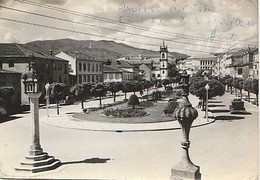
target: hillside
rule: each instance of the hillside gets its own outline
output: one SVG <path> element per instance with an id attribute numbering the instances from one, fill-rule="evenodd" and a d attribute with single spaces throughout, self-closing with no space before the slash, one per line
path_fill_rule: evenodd
<path id="1" fill-rule="evenodd" d="M 115 59 L 120 57 L 124 55 L 128 55 L 137 56 L 140 54 L 142 56 L 158 56 L 160 52 L 149 50 L 136 48 L 122 43 L 117 43 L 113 41 L 109 41 L 103 40 L 100 41 L 86 40 L 60 39 L 56 40 L 53 40 L 35 41 L 27 43 L 24 45 L 28 48 L 43 52 L 44 53 L 49 53 L 49 50 L 52 49 L 54 54 L 56 54 L 60 51 L 62 51 L 66 52 L 70 54 L 80 53 L 85 54 L 90 57 L 104 59 L 111 59 L 109 58 Z M 175 52 L 169 52 L 169 54 L 176 58 L 182 58 L 189 57 L 185 54 L 183 54 Z M 159 49 L 159 44 L 158 46 L 158 51 Z"/>

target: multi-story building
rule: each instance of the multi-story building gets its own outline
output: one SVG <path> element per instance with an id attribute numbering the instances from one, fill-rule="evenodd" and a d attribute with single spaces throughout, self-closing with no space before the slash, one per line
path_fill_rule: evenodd
<path id="1" fill-rule="evenodd" d="M 104 82 L 103 81 L 103 66 L 104 62 L 102 60 L 89 57 L 83 54 L 69 54 L 64 52 L 61 52 L 55 56 L 58 57 L 65 59 L 69 61 L 70 84 L 71 85 L 79 84 L 87 82 L 92 83 Z"/>
<path id="2" fill-rule="evenodd" d="M 68 86 L 68 61 L 51 55 L 47 55 L 43 53 L 32 50 L 26 48 L 22 45 L 14 43 L 7 43 L 5 44 L 0 44 L 0 69 L 11 71 L 18 72 L 22 74 L 28 72 L 30 69 L 32 61 L 35 63 L 35 68 L 39 76 L 40 88 L 44 95 L 45 91 L 44 87 L 46 83 L 59 82 L 63 83 Z M 26 96 L 23 92 L 21 96 L 22 104 L 27 104 L 29 103 L 27 95 Z M 24 90 L 23 83 L 20 83 L 22 93 Z"/>
<path id="3" fill-rule="evenodd" d="M 187 74 L 191 74 L 190 75 L 194 74 L 200 70 L 205 70 L 209 71 L 213 70 L 217 60 L 215 56 L 207 56 L 205 57 L 190 57 L 184 60 L 178 62 L 177 66 L 183 70 L 186 70 Z"/>
<path id="4" fill-rule="evenodd" d="M 121 82 L 127 80 L 133 80 L 133 72 L 128 71 L 123 69 L 119 69 L 115 67 L 107 65 L 106 67 L 105 65 L 103 72 L 103 76 L 104 82 Z"/>

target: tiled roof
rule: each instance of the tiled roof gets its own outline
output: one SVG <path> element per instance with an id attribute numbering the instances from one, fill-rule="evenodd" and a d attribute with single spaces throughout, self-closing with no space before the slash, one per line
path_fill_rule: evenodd
<path id="1" fill-rule="evenodd" d="M 65 60 L 60 58 L 54 56 L 43 54 L 45 53 L 35 51 L 30 49 L 25 48 L 23 45 L 14 43 L 0 43 L 0 57 L 35 57 L 45 59 L 50 59 L 61 60 Z"/>
<path id="2" fill-rule="evenodd" d="M 104 73 L 120 73 L 122 72 L 118 69 L 114 67 L 110 66 L 105 66 L 103 70 Z"/>
<path id="3" fill-rule="evenodd" d="M 0 57 L 33 57 L 31 56 L 45 58 L 45 56 L 36 52 L 32 50 L 30 50 L 26 48 L 21 45 L 19 45 L 15 43 L 1 43 L 0 46 Z"/>
<path id="4" fill-rule="evenodd" d="M 111 66 L 121 68 L 133 68 L 133 67 L 130 63 L 125 60 L 112 60 L 111 62 Z"/>
<path id="5" fill-rule="evenodd" d="M 105 62 L 104 60 L 100 59 L 94 58 L 85 53 L 79 52 L 63 52 L 65 53 L 74 58 L 74 59 L 81 60 L 92 61 L 101 62 Z"/>
<path id="6" fill-rule="evenodd" d="M 242 49 L 240 50 L 236 53 L 231 56 L 234 57 L 240 57 L 244 55 L 246 51 L 247 52 L 249 50 L 246 49 Z"/>

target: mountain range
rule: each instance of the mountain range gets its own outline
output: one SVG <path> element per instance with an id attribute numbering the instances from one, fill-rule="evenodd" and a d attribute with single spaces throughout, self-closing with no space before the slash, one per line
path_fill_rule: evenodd
<path id="1" fill-rule="evenodd" d="M 61 51 L 65 52 L 69 54 L 82 54 L 88 57 L 102 59 L 116 59 L 123 56 L 137 56 L 142 55 L 140 56 L 154 57 L 159 56 L 159 44 L 158 47 L 158 51 L 149 50 L 140 48 L 138 48 L 121 43 L 117 43 L 113 41 L 102 40 L 98 41 L 90 40 L 85 40 L 63 39 L 59 39 L 57 40 L 51 40 L 35 41 L 24 44 L 25 47 L 48 54 L 52 51 L 54 55 Z M 175 52 L 169 52 L 169 56 L 178 59 L 190 57 L 188 55 Z"/>

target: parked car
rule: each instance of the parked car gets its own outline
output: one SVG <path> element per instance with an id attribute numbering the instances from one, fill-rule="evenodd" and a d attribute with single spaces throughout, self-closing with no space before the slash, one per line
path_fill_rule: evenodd
<path id="1" fill-rule="evenodd" d="M 244 101 L 243 101 L 240 99 L 233 99 L 232 103 L 231 101 L 230 110 L 231 114 L 238 113 L 246 113 L 244 105 Z"/>

